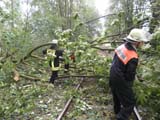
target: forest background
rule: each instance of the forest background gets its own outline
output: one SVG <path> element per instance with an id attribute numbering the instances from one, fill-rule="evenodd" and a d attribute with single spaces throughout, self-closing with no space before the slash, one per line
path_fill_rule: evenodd
<path id="1" fill-rule="evenodd" d="M 70 53 L 70 51 L 75 51 L 77 70 L 79 74 L 102 76 L 104 77 L 98 79 L 98 83 L 100 87 L 108 90 L 108 77 L 112 56 L 112 50 L 121 43 L 123 38 L 127 35 L 132 28 L 142 28 L 149 31 L 152 35 L 151 43 L 146 45 L 143 49 L 139 51 L 140 56 L 140 60 L 135 86 L 135 91 L 137 99 L 137 102 L 145 112 L 144 116 L 150 120 L 156 120 L 160 119 L 160 67 L 158 67 L 159 63 L 160 51 L 160 0 L 114 0 L 110 1 L 110 4 L 106 4 L 106 10 L 104 15 L 101 15 L 97 9 L 94 0 L 1 0 L 0 3 L 0 102 L 4 104 L 0 104 L 0 118 L 4 119 L 17 118 L 23 118 L 31 114 L 36 105 L 35 104 L 36 97 L 48 91 L 33 81 L 35 80 L 42 81 L 47 81 L 49 76 L 47 67 L 42 59 L 41 50 L 45 48 L 38 49 L 35 53 L 37 55 L 31 55 L 30 52 L 31 51 L 38 46 L 48 43 L 53 39 L 58 39 L 59 43 L 59 46 L 67 50 L 66 53 Z M 71 75 L 76 74 L 72 70 Z M 28 83 L 30 80 L 33 82 Z M 27 9 L 21 9 L 25 7 Z"/>

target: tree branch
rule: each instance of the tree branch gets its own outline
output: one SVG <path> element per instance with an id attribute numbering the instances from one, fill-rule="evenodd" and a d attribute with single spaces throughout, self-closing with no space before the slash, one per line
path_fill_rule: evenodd
<path id="1" fill-rule="evenodd" d="M 32 55 L 31 53 L 31 57 L 32 57 L 42 60 L 46 60 L 46 59 L 36 55 Z"/>
<path id="2" fill-rule="evenodd" d="M 60 76 L 55 79 L 59 79 L 65 78 L 76 77 L 81 77 L 94 78 L 98 78 L 103 77 L 105 76 L 100 76 L 96 75 L 98 76 L 94 75 L 67 75 L 65 76 Z M 20 74 L 20 77 L 26 78 L 31 80 L 38 81 L 43 80 L 40 78 L 38 78 L 34 76 L 24 75 L 25 74 Z"/>
<path id="3" fill-rule="evenodd" d="M 114 49 L 104 48 L 102 48 L 94 46 L 95 47 L 91 47 L 97 49 L 98 49 L 102 51 L 114 51 Z"/>
<path id="4" fill-rule="evenodd" d="M 40 48 L 46 46 L 54 44 L 52 43 L 45 43 L 47 44 L 43 44 L 38 46 L 33 49 L 22 59 L 21 60 L 21 61 L 25 60 L 29 57 L 30 57 L 33 52 Z"/>
<path id="5" fill-rule="evenodd" d="M 41 79 L 34 76 L 24 75 L 25 74 L 20 74 L 20 77 L 26 78 L 32 80 L 37 81 L 41 80 Z"/>
<path id="6" fill-rule="evenodd" d="M 94 78 L 98 78 L 103 77 L 105 76 L 92 75 L 67 75 L 65 76 L 59 76 L 57 79 L 67 78 L 72 77 L 81 77 Z"/>

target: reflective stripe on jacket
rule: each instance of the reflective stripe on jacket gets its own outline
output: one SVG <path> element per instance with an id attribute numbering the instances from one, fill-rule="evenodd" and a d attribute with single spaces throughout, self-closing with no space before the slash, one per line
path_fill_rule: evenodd
<path id="1" fill-rule="evenodd" d="M 55 58 L 53 57 L 56 57 L 55 53 L 56 51 L 52 49 L 47 49 L 47 56 Z"/>
<path id="2" fill-rule="evenodd" d="M 47 57 L 50 63 L 51 69 L 53 71 L 57 71 L 61 68 L 59 66 L 57 67 L 56 68 L 54 64 L 55 60 L 56 56 L 57 57 L 55 53 L 56 53 L 56 50 L 52 49 L 47 49 Z"/>
<path id="3" fill-rule="evenodd" d="M 55 67 L 54 65 L 54 61 L 51 62 L 51 67 L 52 71 L 56 71 L 60 70 L 60 65 L 59 67 Z"/>
<path id="4" fill-rule="evenodd" d="M 115 51 L 115 52 L 120 60 L 126 65 L 132 58 L 136 58 L 137 59 L 138 58 L 138 54 L 134 51 L 132 50 L 128 50 L 123 43 L 122 45 L 118 47 Z"/>

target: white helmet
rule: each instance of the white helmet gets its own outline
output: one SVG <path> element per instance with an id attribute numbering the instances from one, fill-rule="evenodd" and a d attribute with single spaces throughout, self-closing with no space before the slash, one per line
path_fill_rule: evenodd
<path id="1" fill-rule="evenodd" d="M 142 29 L 139 29 L 135 28 L 133 29 L 132 29 L 127 37 L 127 39 L 128 39 L 134 42 L 146 42 L 150 41 L 151 37 L 151 34 L 148 32 Z"/>
<path id="2" fill-rule="evenodd" d="M 58 44 L 58 40 L 54 39 L 53 39 L 51 43 L 56 44 Z"/>

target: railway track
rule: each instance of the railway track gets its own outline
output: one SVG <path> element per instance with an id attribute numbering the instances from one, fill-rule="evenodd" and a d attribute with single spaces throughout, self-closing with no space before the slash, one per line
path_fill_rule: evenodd
<path id="1" fill-rule="evenodd" d="M 71 96 L 65 105 L 62 111 L 58 116 L 56 119 L 57 120 L 62 120 L 63 116 L 65 116 L 66 113 L 70 106 L 73 99 L 73 96 Z M 84 78 L 82 76 L 80 83 L 76 86 L 75 90 L 77 91 L 80 87 L 84 80 Z"/>
<path id="2" fill-rule="evenodd" d="M 100 87 L 97 83 L 97 81 L 93 78 L 88 79 L 83 77 L 80 80 L 80 81 L 75 88 L 75 91 L 79 93 L 78 97 L 72 96 L 69 98 L 64 106 L 62 111 L 57 116 L 55 120 L 70 120 L 72 119 L 79 120 L 83 119 L 86 120 L 90 118 L 94 118 L 94 120 L 97 116 L 97 120 L 107 120 L 105 119 L 109 120 L 109 119 L 112 115 L 113 117 L 112 106 L 111 104 L 107 104 L 111 102 L 110 97 L 111 96 L 106 97 L 107 95 L 103 88 L 98 88 Z M 75 112 L 77 111 L 78 113 Z M 77 114 L 79 115 L 76 115 Z M 74 117 L 76 118 L 73 118 Z"/>

